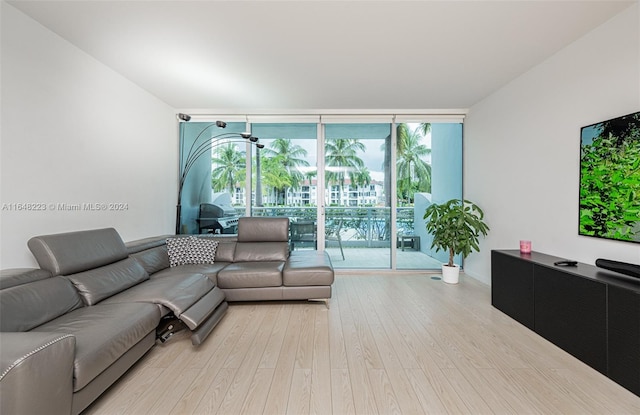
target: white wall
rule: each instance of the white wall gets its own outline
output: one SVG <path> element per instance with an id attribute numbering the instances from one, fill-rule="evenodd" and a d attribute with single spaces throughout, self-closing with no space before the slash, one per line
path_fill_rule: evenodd
<path id="1" fill-rule="evenodd" d="M 465 261 L 465 272 L 482 281 L 490 283 L 490 250 L 495 249 L 517 249 L 519 239 L 531 239 L 534 250 L 591 264 L 599 257 L 640 264 L 640 246 L 636 244 L 595 239 L 578 235 L 579 140 L 580 127 L 640 110 L 640 14 L 637 3 L 631 7 L 471 108 L 465 123 L 464 174 L 464 192 L 466 197 L 478 203 L 485 211 L 491 230 L 488 238 L 482 242 L 481 253 L 474 253 Z"/>
<path id="2" fill-rule="evenodd" d="M 2 1 L 1 181 L 0 200 L 3 209 L 0 213 L 1 238 L 0 253 L 0 268 L 31 266 L 36 264 L 26 246 L 27 239 L 35 235 L 103 227 L 115 227 L 126 241 L 149 236 L 171 233 L 174 227 L 177 181 L 177 123 L 173 109 L 9 5 Z M 126 211 L 59 211 L 56 204 L 127 203 Z M 40 211 L 16 210 L 19 203 L 36 203 Z"/>

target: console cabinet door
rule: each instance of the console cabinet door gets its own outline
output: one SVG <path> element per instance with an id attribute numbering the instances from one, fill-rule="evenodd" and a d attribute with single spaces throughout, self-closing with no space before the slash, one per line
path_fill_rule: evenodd
<path id="1" fill-rule="evenodd" d="M 534 306 L 533 273 L 533 263 L 505 254 L 494 251 L 492 252 L 491 269 L 492 281 L 491 285 L 492 305 L 509 316 L 532 330 L 534 329 Z"/>
<path id="2" fill-rule="evenodd" d="M 607 285 L 543 266 L 534 265 L 535 331 L 542 336 L 603 374 L 607 374 L 607 302 Z"/>
<path id="3" fill-rule="evenodd" d="M 608 290 L 608 337 L 609 377 L 636 394 L 640 396 L 640 293 L 609 285 Z"/>

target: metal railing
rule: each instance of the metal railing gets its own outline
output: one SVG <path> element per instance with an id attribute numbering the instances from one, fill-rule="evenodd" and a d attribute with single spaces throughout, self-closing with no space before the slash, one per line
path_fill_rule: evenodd
<path id="1" fill-rule="evenodd" d="M 340 225 L 340 235 L 344 246 L 361 247 L 388 246 L 390 242 L 395 240 L 395 236 L 391 236 L 391 208 L 383 207 L 325 207 L 326 222 L 325 227 L 329 233 Z M 316 220 L 317 207 L 279 207 L 252 207 L 252 216 L 275 217 L 287 217 L 291 220 Z M 415 234 L 414 221 L 414 207 L 399 207 L 397 211 L 397 220 L 396 224 L 398 233 Z M 238 208 L 239 215 L 244 215 L 244 208 Z"/>

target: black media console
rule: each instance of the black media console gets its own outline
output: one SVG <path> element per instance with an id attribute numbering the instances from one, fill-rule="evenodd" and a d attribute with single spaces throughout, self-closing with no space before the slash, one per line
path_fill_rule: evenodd
<path id="1" fill-rule="evenodd" d="M 564 259 L 540 253 L 522 254 L 517 250 L 493 250 L 491 257 L 492 287 L 492 305 L 506 314 L 634 393 L 640 396 L 640 280 L 621 274 L 580 263 L 575 266 L 555 266 L 555 262 Z"/>

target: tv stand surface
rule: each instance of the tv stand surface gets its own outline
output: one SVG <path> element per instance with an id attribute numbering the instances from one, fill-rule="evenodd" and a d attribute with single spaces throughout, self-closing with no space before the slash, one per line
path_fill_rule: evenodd
<path id="1" fill-rule="evenodd" d="M 575 266 L 555 266 L 555 262 L 566 259 L 536 252 L 522 254 L 517 250 L 493 250 L 491 259 L 492 281 L 492 305 L 566 351 L 636 394 L 640 396 L 640 281 L 634 278 L 586 264 L 579 263 Z"/>

